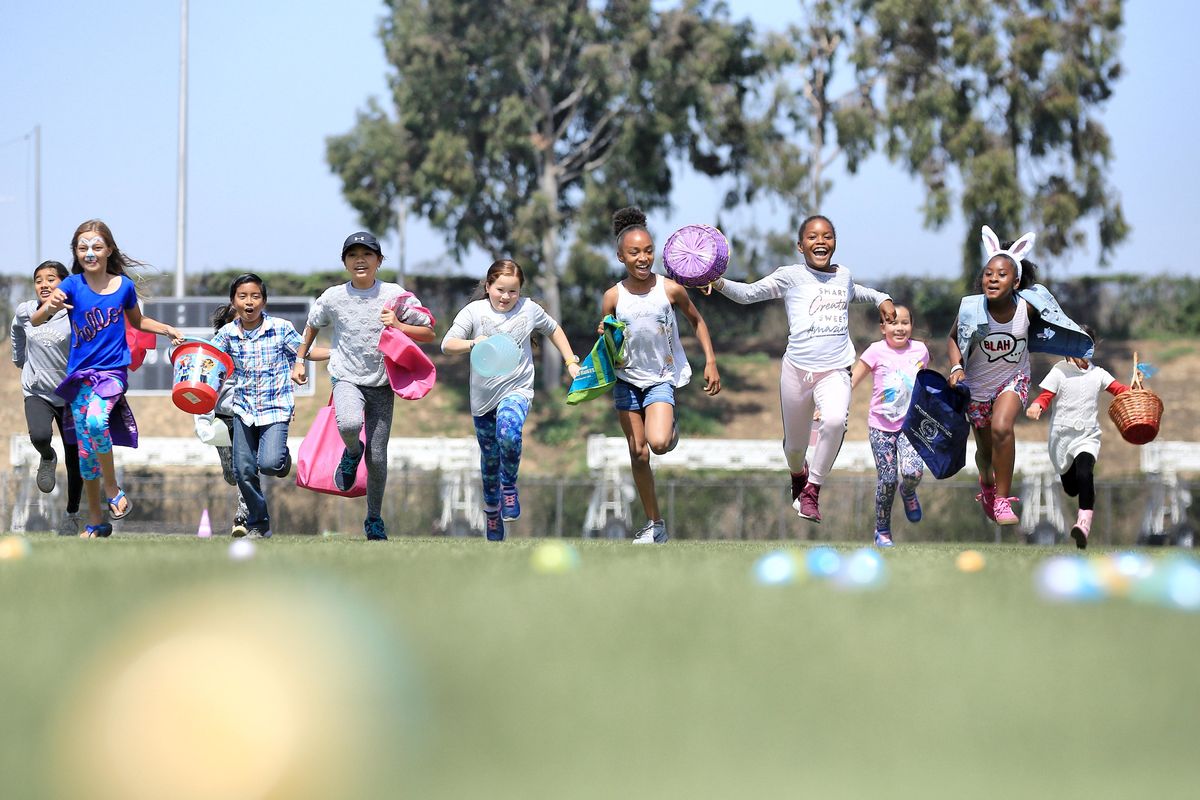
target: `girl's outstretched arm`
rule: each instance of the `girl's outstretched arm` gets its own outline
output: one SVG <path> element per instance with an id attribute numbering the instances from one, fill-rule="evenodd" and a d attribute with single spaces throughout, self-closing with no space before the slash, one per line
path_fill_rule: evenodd
<path id="1" fill-rule="evenodd" d="M 964 363 L 964 357 L 959 348 L 953 332 L 957 330 L 958 326 L 958 320 L 956 316 L 948 341 L 947 349 L 950 368 L 950 372 L 948 380 L 950 386 L 955 387 L 962 378 L 965 373 Z"/>
<path id="2" fill-rule="evenodd" d="M 559 351 L 563 358 L 567 370 L 572 380 L 578 375 L 580 358 L 574 353 L 561 325 L 559 325 L 549 338 L 551 342 Z"/>
<path id="3" fill-rule="evenodd" d="M 871 368 L 860 359 L 854 365 L 851 377 L 851 386 L 852 390 L 868 375 L 871 373 Z"/>
<path id="4" fill-rule="evenodd" d="M 703 318 L 692 302 L 685 288 L 676 282 L 668 280 L 666 286 L 667 295 L 671 303 L 681 311 L 692 326 L 704 353 L 706 361 L 704 369 L 705 382 L 704 389 L 705 393 L 711 396 L 719 393 L 721 387 L 715 354 L 707 326 Z"/>
<path id="5" fill-rule="evenodd" d="M 185 341 L 183 335 L 174 327 L 145 316 L 142 313 L 140 307 L 134 305 L 126 309 L 125 313 L 132 327 L 143 332 L 167 336 L 175 346 Z"/>
<path id="6" fill-rule="evenodd" d="M 295 363 L 292 368 L 291 377 L 292 381 L 299 385 L 304 385 L 307 381 L 306 369 L 304 363 L 306 359 L 317 360 L 312 357 L 312 346 L 318 330 L 306 324 L 302 337 L 301 343 L 297 350 Z M 325 349 L 326 357 L 328 356 L 328 349 Z"/>
<path id="7" fill-rule="evenodd" d="M 788 281 L 784 279 L 783 266 L 774 272 L 750 284 L 720 278 L 712 284 L 712 288 L 739 304 L 750 304 L 783 297 L 789 285 Z"/>
<path id="8" fill-rule="evenodd" d="M 611 315 L 615 315 L 618 295 L 618 290 L 617 286 L 613 286 L 605 292 L 602 301 L 601 315 L 602 319 L 597 326 L 597 335 L 604 335 L 603 318 Z"/>

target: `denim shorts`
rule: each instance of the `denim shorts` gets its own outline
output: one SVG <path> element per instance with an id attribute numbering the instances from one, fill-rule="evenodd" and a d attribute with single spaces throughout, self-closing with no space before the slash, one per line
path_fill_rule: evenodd
<path id="1" fill-rule="evenodd" d="M 616 409 L 623 411 L 641 411 L 651 404 L 659 402 L 664 402 L 674 406 L 674 386 L 667 382 L 656 384 L 647 388 L 641 388 L 622 380 L 618 379 L 614 386 L 613 394 Z"/>

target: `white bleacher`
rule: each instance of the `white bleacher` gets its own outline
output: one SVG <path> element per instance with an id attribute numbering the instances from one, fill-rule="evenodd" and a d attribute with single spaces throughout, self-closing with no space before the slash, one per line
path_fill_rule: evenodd
<path id="1" fill-rule="evenodd" d="M 1192 545 L 1194 533 L 1186 523 L 1188 509 L 1192 502 L 1191 492 L 1179 480 L 1179 473 L 1200 473 L 1200 443 L 1168 441 L 1155 441 L 1141 447 L 1141 469 L 1147 476 L 1150 488 L 1139 537 L 1144 543 L 1165 544 L 1173 537 L 1182 540 L 1175 543 Z"/>

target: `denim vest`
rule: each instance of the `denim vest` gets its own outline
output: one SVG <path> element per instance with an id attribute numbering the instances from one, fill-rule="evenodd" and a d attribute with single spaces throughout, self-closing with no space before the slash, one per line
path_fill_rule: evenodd
<path id="1" fill-rule="evenodd" d="M 1094 344 L 1092 339 L 1064 313 L 1051 293 L 1040 283 L 1018 292 L 1018 296 L 1028 302 L 1034 313 L 1030 316 L 1028 350 L 1067 357 L 1092 358 Z M 985 295 L 977 294 L 963 298 L 960 305 L 956 340 L 964 361 L 968 358 L 971 350 L 989 334 L 989 328 Z"/>

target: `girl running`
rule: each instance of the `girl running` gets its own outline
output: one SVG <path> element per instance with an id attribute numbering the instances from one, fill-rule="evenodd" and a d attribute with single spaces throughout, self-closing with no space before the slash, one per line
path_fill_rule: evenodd
<path id="1" fill-rule="evenodd" d="M 58 261 L 45 261 L 34 270 L 34 288 L 38 299 L 18 304 L 11 328 L 12 360 L 21 370 L 25 414 L 31 442 L 41 457 L 35 479 L 38 489 L 44 493 L 52 493 L 56 484 L 57 455 L 52 446 L 53 426 L 57 422 L 60 437 L 64 437 L 67 410 L 63 399 L 54 392 L 66 375 L 71 338 L 70 320 L 66 310 L 59 311 L 43 325 L 35 327 L 30 318 L 68 275 L 67 268 Z M 81 522 L 79 508 L 83 485 L 78 458 L 66 448 L 64 439 L 64 454 L 67 477 L 67 496 L 66 513 L 59 522 L 58 535 L 79 535 Z"/>
<path id="2" fill-rule="evenodd" d="M 1011 505 L 1019 499 L 1011 495 L 1015 455 L 1014 421 L 1027 402 L 1030 379 L 1029 351 L 1046 352 L 1068 357 L 1091 358 L 1093 347 L 1092 339 L 1064 314 L 1047 288 L 1035 283 L 1037 266 L 1027 259 L 1036 238 L 1032 231 L 1003 247 L 990 227 L 984 225 L 981 234 L 987 258 L 977 286 L 982 292 L 963 298 L 948 344 L 951 387 L 964 380 L 970 388 L 971 399 L 967 412 L 973 427 L 981 491 L 977 497 L 986 516 L 1002 525 L 1015 525 L 1020 521 Z"/>
<path id="3" fill-rule="evenodd" d="M 562 355 L 572 380 L 578 374 L 580 358 L 575 355 L 563 330 L 539 305 L 520 295 L 524 280 L 523 270 L 515 261 L 504 259 L 491 264 L 471 302 L 459 312 L 440 345 L 446 354 L 467 354 L 478 344 L 495 335 L 508 335 L 520 349 L 520 361 L 507 374 L 485 377 L 472 370 L 470 378 L 471 411 L 479 444 L 487 539 L 500 542 L 505 536 L 504 522 L 519 519 L 521 512 L 517 481 L 522 449 L 522 430 L 534 393 L 534 368 L 530 340 L 534 332 L 547 336 Z"/>
<path id="4" fill-rule="evenodd" d="M 892 547 L 891 514 L 898 482 L 906 517 L 911 522 L 919 522 L 923 513 L 915 490 L 923 475 L 923 461 L 901 430 L 911 400 L 916 372 L 929 364 L 929 353 L 925 343 L 911 339 L 912 319 L 910 310 L 904 306 L 895 306 L 895 321 L 880 323 L 884 338 L 867 347 L 852 370 L 851 387 L 855 387 L 868 375 L 872 375 L 873 389 L 868 417 L 868 435 L 877 469 L 878 479 L 875 497 L 876 517 L 874 540 L 878 547 Z"/>
<path id="5" fill-rule="evenodd" d="M 626 277 L 604 293 L 601 317 L 611 314 L 625 324 L 625 362 L 616 369 L 617 381 L 614 387 L 614 403 L 628 444 L 634 480 L 647 520 L 632 540 L 637 544 L 665 543 L 669 537 L 666 525 L 659 512 L 649 453 L 663 454 L 674 448 L 679 438 L 675 414 L 675 390 L 689 382 L 692 373 L 680 340 L 675 311 L 677 307 L 689 321 L 705 355 L 704 392 L 711 397 L 720 392 L 720 378 L 707 326 L 682 285 L 651 272 L 655 257 L 654 244 L 646 226 L 646 215 L 639 209 L 630 207 L 617 211 L 612 218 L 618 259 L 626 270 Z M 603 322 L 597 330 L 603 334 Z"/>
<path id="6" fill-rule="evenodd" d="M 113 525 L 104 521 L 101 499 L 102 489 L 110 520 L 122 519 L 132 511 L 132 503 L 116 482 L 112 445 L 137 447 L 137 425 L 124 396 L 128 386 L 127 370 L 132 358 L 126 335 L 126 319 L 134 329 L 169 337 L 173 344 L 181 344 L 184 338 L 176 328 L 143 316 L 137 302 L 136 287 L 126 272 L 139 264 L 121 253 L 107 225 L 98 219 L 82 223 L 72 236 L 72 274 L 55 289 L 31 317 L 32 326 L 42 326 L 63 309 L 68 310 L 72 336 L 66 376 L 55 392 L 71 406 L 72 420 L 64 441 L 75 441 L 89 504 L 89 520 L 82 537 L 110 537 Z"/>
<path id="7" fill-rule="evenodd" d="M 849 333 L 849 303 L 869 302 L 877 307 L 884 322 L 895 323 L 895 310 L 890 295 L 853 283 L 848 268 L 831 261 L 836 248 L 836 231 L 830 219 L 816 214 L 804 220 L 799 228 L 797 248 L 804 263 L 782 266 L 752 285 L 719 278 L 711 287 L 738 303 L 747 304 L 783 298 L 789 324 L 789 338 L 782 362 L 781 394 L 784 434 L 783 448 L 790 469 L 793 506 L 801 518 L 820 523 L 819 494 L 843 441 L 851 396 L 851 374 L 855 353 Z M 806 458 L 815 412 L 819 412 L 819 432 L 812 459 Z"/>

